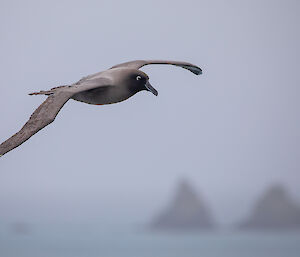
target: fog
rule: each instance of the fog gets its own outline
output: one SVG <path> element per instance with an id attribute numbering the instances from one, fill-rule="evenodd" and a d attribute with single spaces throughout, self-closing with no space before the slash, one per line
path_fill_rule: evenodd
<path id="1" fill-rule="evenodd" d="M 0 142 L 5 140 L 20 129 L 44 98 L 39 96 L 27 96 L 30 92 L 76 82 L 83 76 L 106 69 L 118 63 L 136 59 L 166 59 L 188 61 L 203 68 L 203 75 L 195 76 L 186 70 L 171 66 L 152 65 L 141 69 L 149 75 L 151 83 L 160 93 L 157 98 L 147 92 L 140 93 L 122 103 L 105 106 L 93 106 L 69 100 L 54 122 L 0 160 L 0 218 L 2 225 L 14 222 L 95 222 L 121 224 L 146 224 L 170 199 L 177 181 L 183 177 L 188 178 L 209 204 L 217 222 L 227 226 L 240 221 L 249 213 L 255 200 L 272 183 L 283 183 L 300 203 L 299 171 L 300 163 L 299 69 L 300 65 L 299 1 L 62 1 L 0 1 L 0 73 Z"/>

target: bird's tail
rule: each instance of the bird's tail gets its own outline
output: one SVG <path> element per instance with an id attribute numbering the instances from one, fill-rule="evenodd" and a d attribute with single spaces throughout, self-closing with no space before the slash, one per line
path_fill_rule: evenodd
<path id="1" fill-rule="evenodd" d="M 29 95 L 50 95 L 54 93 L 50 91 L 52 90 L 46 91 L 45 91 L 41 90 L 43 91 L 29 93 Z"/>
<path id="2" fill-rule="evenodd" d="M 67 87 L 67 85 L 62 85 L 64 86 L 60 86 L 52 88 L 51 89 L 46 91 L 42 90 L 38 92 L 29 93 L 29 95 L 47 95 L 47 96 L 51 95 L 55 93 L 56 89 L 64 87 Z"/>

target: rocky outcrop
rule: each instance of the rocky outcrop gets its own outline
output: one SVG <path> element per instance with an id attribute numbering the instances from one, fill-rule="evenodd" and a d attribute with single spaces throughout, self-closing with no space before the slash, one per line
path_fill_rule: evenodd
<path id="1" fill-rule="evenodd" d="M 204 202 L 199 196 L 190 184 L 185 180 L 181 180 L 177 187 L 174 198 L 169 206 L 159 215 L 155 218 L 151 224 L 151 229 L 162 230 L 192 230 L 211 229 L 213 226 L 213 221 L 212 217 L 208 208 Z"/>
<path id="2" fill-rule="evenodd" d="M 239 226 L 240 228 L 245 229 L 275 229 L 279 230 L 288 229 L 300 229 L 300 207 L 296 205 L 287 192 L 283 186 L 278 185 L 274 185 L 269 189 L 265 192 L 255 205 L 252 213 L 248 219 Z"/>

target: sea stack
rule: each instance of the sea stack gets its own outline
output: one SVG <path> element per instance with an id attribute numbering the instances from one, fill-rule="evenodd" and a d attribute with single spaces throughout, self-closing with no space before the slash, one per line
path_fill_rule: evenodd
<path id="1" fill-rule="evenodd" d="M 159 215 L 155 218 L 151 224 L 151 228 L 157 230 L 175 230 L 179 231 L 196 230 L 205 230 L 213 228 L 213 220 L 209 210 L 205 203 L 186 179 L 182 179 L 178 184 L 176 189 L 175 196 L 168 207 Z"/>
<path id="2" fill-rule="evenodd" d="M 300 229 L 300 208 L 291 198 L 283 186 L 279 185 L 274 185 L 269 188 L 262 196 L 255 205 L 252 213 L 248 219 L 240 225 L 240 228 L 243 229 L 276 230 L 281 230 Z"/>

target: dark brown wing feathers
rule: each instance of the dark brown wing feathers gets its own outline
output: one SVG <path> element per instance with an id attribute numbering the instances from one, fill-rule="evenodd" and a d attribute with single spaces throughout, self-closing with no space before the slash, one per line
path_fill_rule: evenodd
<path id="1" fill-rule="evenodd" d="M 177 61 L 161 60 L 135 60 L 137 61 L 132 61 L 119 64 L 112 67 L 113 68 L 126 67 L 136 69 L 138 69 L 146 65 L 155 64 L 164 64 L 178 66 L 188 70 L 197 75 L 203 74 L 202 73 L 202 69 L 197 66 L 190 63 Z"/>
<path id="2" fill-rule="evenodd" d="M 57 94 L 48 96 L 48 97 L 34 112 L 26 123 L 22 128 L 22 129 L 0 145 L 0 156 L 5 154 L 23 143 L 40 130 L 46 126 L 53 122 L 58 113 L 63 106 L 70 98 L 71 94 L 67 92 L 57 92 Z"/>

